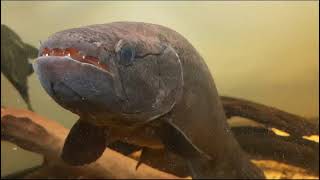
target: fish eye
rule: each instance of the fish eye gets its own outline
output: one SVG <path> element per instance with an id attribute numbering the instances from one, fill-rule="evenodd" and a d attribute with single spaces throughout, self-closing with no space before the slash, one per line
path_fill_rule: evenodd
<path id="1" fill-rule="evenodd" d="M 135 55 L 135 51 L 133 47 L 131 45 L 127 44 L 123 46 L 120 51 L 120 64 L 125 65 L 130 65 L 134 59 Z"/>

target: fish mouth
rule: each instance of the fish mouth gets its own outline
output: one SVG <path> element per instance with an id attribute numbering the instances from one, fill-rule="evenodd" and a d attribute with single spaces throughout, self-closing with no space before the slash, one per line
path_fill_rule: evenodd
<path id="1" fill-rule="evenodd" d="M 43 57 L 65 57 L 78 62 L 92 65 L 102 70 L 107 71 L 109 72 L 109 68 L 106 63 L 102 62 L 102 61 L 100 58 L 96 56 L 88 55 L 84 52 L 72 47 L 62 48 L 49 48 L 45 47 L 44 49 L 43 47 L 40 53 L 38 58 Z"/>
<path id="2" fill-rule="evenodd" d="M 111 71 L 106 64 L 99 63 L 98 61 L 94 61 L 82 60 L 84 59 L 78 60 L 80 59 L 67 55 L 62 55 L 56 56 L 58 55 L 53 55 L 43 54 L 45 55 L 38 56 L 38 58 L 34 61 L 33 66 L 34 70 L 35 68 L 34 64 L 38 63 L 40 61 L 45 61 L 51 59 L 55 59 L 56 61 L 63 60 L 68 60 L 73 62 L 82 66 L 89 66 L 93 67 L 97 70 L 101 71 L 107 74 L 112 77 L 114 77 L 114 75 Z"/>

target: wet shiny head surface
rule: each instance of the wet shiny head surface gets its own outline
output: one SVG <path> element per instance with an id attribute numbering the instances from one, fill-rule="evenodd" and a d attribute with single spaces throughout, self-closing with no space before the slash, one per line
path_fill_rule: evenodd
<path id="1" fill-rule="evenodd" d="M 54 34 L 41 44 L 39 51 L 39 56 L 34 65 L 42 85 L 49 95 L 59 104 L 65 108 L 81 116 L 88 115 L 100 120 L 95 122 L 103 124 L 105 121 L 103 117 L 112 117 L 112 119 L 122 119 L 123 122 L 132 121 L 146 122 L 154 119 L 166 113 L 172 109 L 176 102 L 177 98 L 181 96 L 183 81 L 183 76 L 181 62 L 177 53 L 173 47 L 163 38 L 162 32 L 158 31 L 165 27 L 148 24 L 123 22 L 88 26 L 61 31 Z M 161 30 L 170 31 L 167 28 Z"/>

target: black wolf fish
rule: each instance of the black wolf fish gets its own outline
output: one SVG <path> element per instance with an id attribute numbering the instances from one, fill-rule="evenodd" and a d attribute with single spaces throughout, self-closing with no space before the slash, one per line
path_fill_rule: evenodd
<path id="1" fill-rule="evenodd" d="M 164 26 L 139 22 L 117 22 L 107 24 L 93 25 L 61 31 L 52 35 L 41 45 L 38 58 L 34 63 L 34 68 L 44 89 L 58 104 L 74 113 L 78 114 L 80 118 L 72 128 L 65 142 L 61 157 L 71 165 L 83 165 L 94 161 L 100 157 L 106 147 L 116 141 L 120 141 L 154 149 L 165 148 L 185 159 L 189 167 L 193 178 L 264 178 L 262 171 L 252 164 L 235 139 L 227 124 L 226 117 L 211 74 L 203 59 L 196 50 L 182 35 Z"/>

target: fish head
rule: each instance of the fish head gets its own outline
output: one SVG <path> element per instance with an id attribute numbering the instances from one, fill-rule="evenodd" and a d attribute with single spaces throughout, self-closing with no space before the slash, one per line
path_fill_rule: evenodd
<path id="1" fill-rule="evenodd" d="M 177 53 L 169 44 L 162 42 L 155 35 L 147 37 L 143 36 L 139 32 L 128 34 L 108 26 L 103 28 L 91 27 L 79 28 L 62 31 L 54 34 L 41 44 L 38 59 L 32 64 L 38 76 L 42 86 L 45 90 L 58 104 L 82 117 L 87 117 L 96 123 L 100 124 L 132 126 L 148 122 L 170 111 L 176 103 L 177 99 L 181 96 L 183 83 L 183 74 L 181 62 Z"/>

